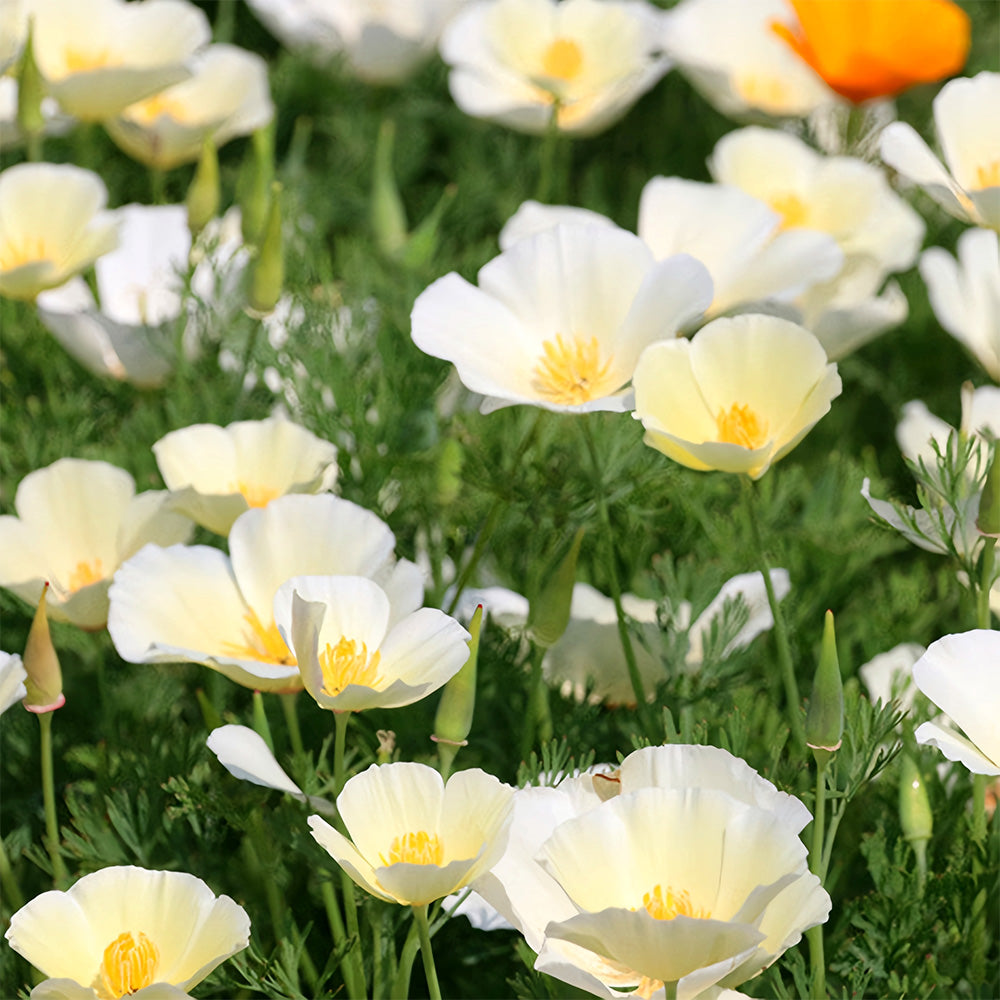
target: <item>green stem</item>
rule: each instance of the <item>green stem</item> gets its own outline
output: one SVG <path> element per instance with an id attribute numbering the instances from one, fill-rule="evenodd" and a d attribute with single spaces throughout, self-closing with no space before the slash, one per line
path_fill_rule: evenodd
<path id="1" fill-rule="evenodd" d="M 990 596 L 994 571 L 996 538 L 987 535 L 984 539 L 984 546 L 982 554 L 982 568 L 977 595 L 977 629 L 991 629 L 992 623 L 990 604 Z"/>
<path id="2" fill-rule="evenodd" d="M 297 704 L 298 692 L 290 692 L 279 696 L 294 757 L 298 757 L 305 754 L 297 713 Z"/>
<path id="3" fill-rule="evenodd" d="M 822 880 L 825 874 L 823 862 L 825 839 L 826 762 L 817 762 L 817 770 L 812 841 L 809 858 L 810 870 Z M 809 929 L 807 933 L 812 971 L 812 998 L 826 998 L 824 942 L 822 924 Z"/>
<path id="4" fill-rule="evenodd" d="M 44 135 L 42 130 L 31 130 L 26 135 L 26 153 L 28 162 L 39 162 L 43 160 L 43 143 Z"/>
<path id="5" fill-rule="evenodd" d="M 333 885 L 329 879 L 324 877 L 320 884 L 320 890 L 335 948 L 341 948 L 347 939 L 347 935 Z M 348 997 L 354 998 L 360 996 L 355 978 L 355 966 L 347 951 L 341 958 L 339 965 Z"/>
<path id="6" fill-rule="evenodd" d="M 621 588 L 617 571 L 617 559 L 612 526 L 605 493 L 601 464 L 589 419 L 582 417 L 581 422 L 584 437 L 593 468 L 595 493 L 602 532 L 606 547 L 608 574 L 612 598 L 616 613 L 618 631 L 630 681 L 636 701 L 638 716 L 647 737 L 652 740 L 657 740 L 656 728 L 651 719 L 647 697 L 639 670 L 621 598 Z"/>
<path id="7" fill-rule="evenodd" d="M 973 799 L 971 825 L 971 837 L 976 844 L 984 844 L 987 832 L 987 822 L 985 802 L 985 795 L 989 776 L 981 774 L 973 774 Z"/>
<path id="8" fill-rule="evenodd" d="M 0 883 L 7 903 L 13 911 L 20 909 L 24 901 L 19 884 L 11 866 L 2 838 L 0 838 Z"/>
<path id="9" fill-rule="evenodd" d="M 774 623 L 773 630 L 784 684 L 791 732 L 799 750 L 805 746 L 805 734 L 801 708 L 801 700 L 796 679 L 786 624 L 772 584 L 769 565 L 764 550 L 757 511 L 757 500 L 752 480 L 742 475 L 744 502 L 747 513 L 754 552 L 763 580 Z"/>
<path id="10" fill-rule="evenodd" d="M 412 968 L 420 943 L 416 919 L 411 925 L 400 956 L 392 987 L 391 1000 L 406 1000 L 410 995 L 409 989 L 412 972 Z"/>
<path id="11" fill-rule="evenodd" d="M 539 154 L 539 177 L 535 195 L 535 200 L 544 204 L 548 202 L 552 196 L 555 184 L 556 164 L 560 135 L 558 120 L 559 104 L 554 100 L 548 125 L 545 132 Z"/>
<path id="12" fill-rule="evenodd" d="M 53 711 L 38 714 L 40 729 L 41 772 L 46 830 L 46 848 L 52 863 L 54 885 L 58 888 L 67 880 L 67 872 L 60 851 L 60 840 L 55 799 L 51 728 Z"/>
<path id="13" fill-rule="evenodd" d="M 161 169 L 153 167 L 149 170 L 151 185 L 151 199 L 153 205 L 162 205 L 166 203 L 166 193 L 165 172 Z"/>
<path id="14" fill-rule="evenodd" d="M 419 906 L 412 906 L 414 918 L 417 925 L 424 968 L 430 1000 L 441 1000 L 441 994 L 433 957 L 427 913 L 427 903 Z"/>
<path id="15" fill-rule="evenodd" d="M 532 645 L 531 652 L 531 669 L 529 681 L 528 708 L 525 717 L 520 750 L 522 758 L 526 759 L 535 741 L 536 733 L 540 744 L 545 745 L 552 737 L 552 724 L 547 687 L 543 678 L 542 667 L 545 651 L 544 647 Z"/>
<path id="16" fill-rule="evenodd" d="M 476 540 L 471 557 L 459 573 L 455 587 L 455 591 L 446 613 L 450 615 L 454 613 L 462 594 L 479 562 L 494 531 L 501 512 L 506 503 L 506 498 L 498 495 L 493 500 Z M 511 466 L 511 475 L 517 470 L 526 452 L 535 438 L 539 427 L 546 411 L 539 409 L 533 422 L 518 448 Z"/>
<path id="17" fill-rule="evenodd" d="M 346 735 L 351 716 L 351 712 L 338 712 L 334 711 L 335 727 L 334 766 L 334 794 L 335 798 L 339 795 L 343 788 L 345 781 L 345 761 Z"/>

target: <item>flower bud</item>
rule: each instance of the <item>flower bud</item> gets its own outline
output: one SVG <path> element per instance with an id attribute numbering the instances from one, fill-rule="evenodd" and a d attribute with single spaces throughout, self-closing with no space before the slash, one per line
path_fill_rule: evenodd
<path id="1" fill-rule="evenodd" d="M 202 230 L 218 213 L 220 200 L 219 179 L 219 168 L 216 148 L 211 136 L 206 136 L 203 141 L 201 153 L 192 182 L 187 192 L 186 201 L 188 225 L 192 238 L 196 237 Z"/>
<path id="2" fill-rule="evenodd" d="M 483 606 L 479 604 L 469 624 L 469 658 L 459 671 L 446 684 L 436 713 L 433 740 L 437 743 L 442 772 L 446 775 L 450 772 L 451 765 L 460 747 L 465 746 L 472 724 L 475 704 L 479 642 L 483 617 Z"/>
<path id="3" fill-rule="evenodd" d="M 382 253 L 391 258 L 399 254 L 407 243 L 407 223 L 405 209 L 396 183 L 392 165 L 395 134 L 395 123 L 387 119 L 381 123 L 375 150 L 373 177 L 370 208 L 372 226 L 376 242 Z"/>
<path id="4" fill-rule="evenodd" d="M 253 729 L 264 741 L 273 755 L 274 745 L 267 718 L 262 693 L 256 690 L 253 692 L 252 709 Z"/>
<path id="5" fill-rule="evenodd" d="M 981 496 L 976 524 L 978 530 L 981 534 L 1000 539 L 1000 446 L 994 444 L 992 458 L 990 466 Z"/>
<path id="6" fill-rule="evenodd" d="M 29 18 L 28 32 L 24 45 L 18 74 L 17 113 L 17 121 L 20 128 L 31 143 L 32 137 L 39 135 L 44 128 L 44 119 L 41 106 L 44 93 L 44 84 L 34 56 L 33 40 L 34 18 Z"/>
<path id="7" fill-rule="evenodd" d="M 272 311 L 280 298 L 284 281 L 284 264 L 282 240 L 282 224 L 280 202 L 282 187 L 278 181 L 271 184 L 270 206 L 258 254 L 252 265 L 249 307 L 255 314 L 266 315 Z"/>
<path id="8" fill-rule="evenodd" d="M 581 528 L 576 533 L 570 548 L 540 591 L 530 602 L 527 633 L 532 642 L 541 647 L 548 648 L 555 644 L 565 631 L 569 621 L 573 590 L 575 585 L 577 560 L 585 529 Z"/>
<path id="9" fill-rule="evenodd" d="M 905 755 L 901 759 L 901 768 L 899 790 L 899 809 L 901 825 L 904 837 L 911 845 L 916 856 L 919 880 L 922 885 L 926 876 L 926 853 L 933 826 L 933 818 L 924 781 L 912 757 Z"/>
<path id="10" fill-rule="evenodd" d="M 251 151 L 244 160 L 237 184 L 237 200 L 240 208 L 242 237 L 245 244 L 256 245 L 261 241 L 270 206 L 270 192 L 274 174 L 274 118 L 268 125 L 252 133 Z"/>
<path id="11" fill-rule="evenodd" d="M 26 709 L 39 715 L 56 710 L 65 703 L 60 666 L 56 652 L 51 640 L 46 612 L 46 596 L 49 585 L 46 581 L 28 636 L 23 661 L 27 676 L 25 683 L 27 693 L 23 701 Z"/>
<path id="12" fill-rule="evenodd" d="M 824 766 L 841 745 L 844 725 L 844 711 L 843 688 L 836 645 L 833 614 L 828 609 L 825 618 L 820 660 L 815 675 L 805 726 L 806 743 L 812 749 L 818 765 Z"/>
<path id="13" fill-rule="evenodd" d="M 429 263 L 438 246 L 440 222 L 457 193 L 456 185 L 448 184 L 438 201 L 428 214 L 415 228 L 407 240 L 401 259 L 404 266 L 413 269 L 421 268 Z"/>

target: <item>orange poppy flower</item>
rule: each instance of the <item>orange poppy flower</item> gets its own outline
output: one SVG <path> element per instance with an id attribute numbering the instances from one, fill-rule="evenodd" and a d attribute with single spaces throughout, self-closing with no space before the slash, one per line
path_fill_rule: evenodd
<path id="1" fill-rule="evenodd" d="M 795 27 L 773 21 L 771 29 L 814 69 L 833 90 L 855 103 L 896 94 L 914 85 L 935 81 L 959 72 L 964 65 L 970 45 L 970 21 L 968 15 L 951 0 L 789 0 L 800 22 Z"/>

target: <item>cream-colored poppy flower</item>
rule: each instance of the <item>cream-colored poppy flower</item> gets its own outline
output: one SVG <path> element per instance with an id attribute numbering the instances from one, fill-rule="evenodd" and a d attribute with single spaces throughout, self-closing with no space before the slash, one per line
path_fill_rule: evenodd
<path id="1" fill-rule="evenodd" d="M 916 742 L 935 746 L 950 760 L 960 762 L 973 773 L 1000 776 L 1000 728 L 997 724 L 1000 707 L 1000 631 L 980 629 L 964 633 L 948 635 L 932 643 L 913 667 L 913 679 L 918 688 L 962 729 L 965 735 L 948 726 L 934 722 L 922 723 L 915 732 Z"/>
<path id="2" fill-rule="evenodd" d="M 408 0 L 388 3 L 381 0 L 251 0 L 247 3 L 269 30 L 293 50 L 302 51 L 316 63 L 324 65 L 342 57 L 353 74 L 368 83 L 391 85 L 399 84 L 412 75 L 432 56 L 443 27 L 466 0 Z"/>
<path id="3" fill-rule="evenodd" d="M 11 947 L 47 978 L 30 992 L 33 1000 L 114 1000 L 128 996 L 161 1000 L 184 997 L 216 967 L 249 944 L 250 920 L 245 910 L 226 895 L 216 896 L 201 879 L 183 872 L 153 871 L 131 866 L 108 867 L 80 878 L 68 891 L 43 892 L 13 914 L 5 935 Z"/>
<path id="4" fill-rule="evenodd" d="M 966 348 L 979 362 L 994 381 L 1000 383 L 1000 238 L 996 232 L 972 228 L 960 236 L 957 245 L 957 259 L 940 247 L 929 248 L 921 256 L 918 269 L 926 285 L 932 307 L 940 325 Z"/>
<path id="5" fill-rule="evenodd" d="M 665 341 L 648 347 L 639 360 L 634 379 L 636 402 L 635 418 L 641 420 L 646 430 L 645 442 L 688 468 L 743 473 L 759 479 L 773 463 L 791 451 L 830 408 L 831 402 L 842 390 L 836 364 L 829 364 L 821 345 L 811 333 L 796 324 L 772 316 L 744 315 L 718 319 L 705 326 L 692 340 Z"/>
<path id="6" fill-rule="evenodd" d="M 842 101 L 804 61 L 797 57 L 771 28 L 773 21 L 794 21 L 791 9 L 783 0 L 682 0 L 664 19 L 664 47 L 679 69 L 711 104 L 724 114 L 740 117 L 767 115 L 777 117 L 802 117 Z"/>
<path id="7" fill-rule="evenodd" d="M 320 707 L 338 712 L 400 707 L 416 702 L 444 685 L 469 658 L 469 634 L 456 620 L 433 608 L 421 608 L 402 614 L 394 611 L 390 598 L 376 582 L 357 576 L 297 576 L 284 583 L 275 596 L 274 615 L 276 625 L 295 655 L 304 685 Z"/>
<path id="8" fill-rule="evenodd" d="M 0 651 L 0 715 L 16 702 L 24 698 L 27 693 L 24 682 L 27 674 L 20 655 Z"/>
<path id="9" fill-rule="evenodd" d="M 208 546 L 146 547 L 119 569 L 110 591 L 109 632 L 122 658 L 134 663 L 199 662 L 250 688 L 265 691 L 298 691 L 304 686 L 295 658 L 275 624 L 273 605 L 278 588 L 291 577 L 303 574 L 339 574 L 372 578 L 389 594 L 394 615 L 403 616 L 422 606 L 423 575 L 413 563 L 393 559 L 394 535 L 377 516 L 350 502 L 327 494 L 318 496 L 290 495 L 277 499 L 264 508 L 247 511 L 235 521 L 229 535 L 229 556 Z"/>
<path id="10" fill-rule="evenodd" d="M 144 0 L 134 3 L 117 0 L 31 0 L 30 12 L 34 18 L 33 48 L 36 62 L 49 92 L 67 112 L 85 121 L 102 121 L 121 112 L 126 107 L 190 76 L 187 60 L 211 39 L 209 20 L 201 10 L 185 0 Z"/>
<path id="11" fill-rule="evenodd" d="M 895 122 L 886 127 L 881 136 L 881 154 L 884 161 L 904 176 L 918 184 L 948 212 L 961 220 L 1000 231 L 1000 116 L 996 113 L 1000 102 L 1000 72 L 982 72 L 971 78 L 958 78 L 946 84 L 934 100 L 933 107 L 936 132 L 947 168 L 943 165 L 913 128 L 906 123 Z"/>
<path id="12" fill-rule="evenodd" d="M 564 413 L 628 409 L 628 385 L 641 349 L 657 340 L 673 336 L 704 311 L 712 297 L 710 277 L 704 267 L 690 256 L 678 255 L 657 263 L 643 241 L 626 231 L 601 225 L 562 224 L 517 241 L 479 271 L 477 288 L 454 272 L 440 279 L 418 296 L 411 315 L 413 343 L 428 354 L 453 362 L 464 385 L 487 396 L 483 411 L 523 402 Z"/>
<path id="13" fill-rule="evenodd" d="M 595 135 L 622 117 L 635 101 L 663 76 L 670 64 L 661 51 L 661 13 L 643 0 L 561 0 L 477 0 L 456 16 L 443 33 L 440 46 L 441 56 L 450 67 L 449 86 L 456 104 L 467 114 L 497 122 L 527 133 L 545 133 L 554 115 L 560 131 L 583 135 Z"/>
<path id="14" fill-rule="evenodd" d="M 151 491 L 136 495 L 134 480 L 126 471 L 104 462 L 66 458 L 26 475 L 18 486 L 14 502 L 17 515 L 0 516 L 0 584 L 35 607 L 48 580 L 47 611 L 53 621 L 67 621 L 89 630 L 104 627 L 108 612 L 108 586 L 119 565 L 150 542 L 154 548 L 186 541 L 194 530 L 189 519 L 171 511 L 165 491 Z"/>
<path id="15" fill-rule="evenodd" d="M 490 869 L 504 851 L 509 830 L 514 789 L 478 768 L 455 772 L 445 784 L 437 770 L 419 763 L 402 762 L 373 766 L 349 779 L 337 799 L 337 808 L 351 839 L 345 837 L 318 816 L 310 816 L 309 824 L 314 838 L 360 887 L 382 900 L 415 906 L 425 905 L 471 883 Z"/>
<path id="16" fill-rule="evenodd" d="M 266 63 L 262 57 L 233 45 L 217 44 L 209 47 L 191 60 L 191 77 L 144 100 L 126 107 L 118 116 L 107 120 L 105 126 L 115 143 L 127 153 L 147 166 L 164 170 L 199 159 L 204 138 L 210 137 L 217 148 L 235 137 L 246 135 L 268 124 L 273 117 L 274 107 L 270 95 Z"/>
<path id="17" fill-rule="evenodd" d="M 337 479 L 336 447 L 282 416 L 263 420 L 235 422 L 223 428 L 212 424 L 198 424 L 170 432 L 153 445 L 153 452 L 167 488 L 171 491 L 173 507 L 217 534 L 227 534 L 237 517 L 248 509 L 265 506 L 279 497 L 292 493 L 321 493 L 332 488 Z"/>
<path id="18" fill-rule="evenodd" d="M 873 704 L 880 700 L 884 705 L 895 699 L 901 709 L 908 712 L 913 704 L 916 692 L 911 676 L 914 663 L 924 654 L 926 648 L 916 643 L 902 643 L 885 652 L 877 655 L 859 668 L 858 673 L 868 692 L 869 698 Z"/>
<path id="19" fill-rule="evenodd" d="M 23 163 L 0 172 L 0 296 L 31 301 L 40 291 L 60 285 L 115 247 L 118 241 L 117 222 L 113 214 L 103 211 L 107 198 L 106 187 L 96 174 L 69 164 Z"/>

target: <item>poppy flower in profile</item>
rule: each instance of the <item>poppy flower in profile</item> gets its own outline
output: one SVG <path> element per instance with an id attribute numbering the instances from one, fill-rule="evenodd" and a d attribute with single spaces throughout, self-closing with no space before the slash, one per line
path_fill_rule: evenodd
<path id="1" fill-rule="evenodd" d="M 880 97 L 890 97 L 917 84 L 933 82 L 960 72 L 965 63 L 970 46 L 971 28 L 969 16 L 952 0 L 851 0 L 790 0 L 799 22 L 795 29 L 777 20 L 770 27 L 835 91 L 856 104 Z"/>

